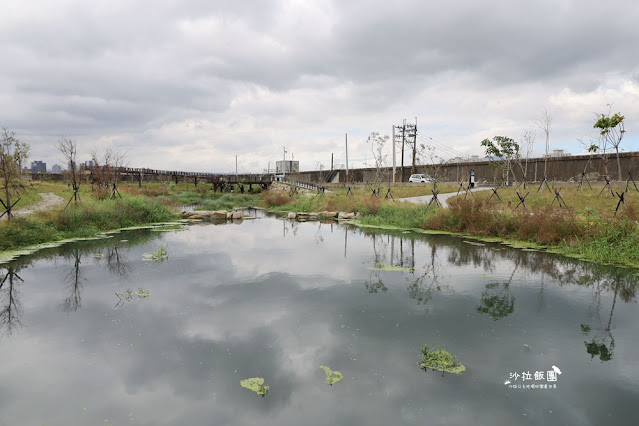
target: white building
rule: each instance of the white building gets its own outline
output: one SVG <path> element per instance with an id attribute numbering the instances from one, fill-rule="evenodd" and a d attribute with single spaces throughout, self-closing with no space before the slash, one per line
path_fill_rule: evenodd
<path id="1" fill-rule="evenodd" d="M 280 160 L 281 161 L 276 161 L 276 174 L 287 173 L 298 173 L 299 171 L 299 161 L 287 160 L 286 161 Z"/>

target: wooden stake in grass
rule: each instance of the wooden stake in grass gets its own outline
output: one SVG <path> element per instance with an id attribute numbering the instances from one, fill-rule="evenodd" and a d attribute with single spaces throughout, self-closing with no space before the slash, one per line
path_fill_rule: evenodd
<path id="1" fill-rule="evenodd" d="M 552 192 L 550 186 L 549 188 L 548 182 L 546 178 L 546 176 L 545 175 L 539 187 L 537 192 L 539 192 L 544 184 L 545 184 L 549 192 Z"/>
<path id="2" fill-rule="evenodd" d="M 432 206 L 430 205 L 434 204 L 439 207 L 441 207 L 441 204 L 437 196 L 438 195 L 440 191 L 436 189 L 434 189 L 432 190 L 433 196 L 428 205 L 428 206 Z"/>
<path id="3" fill-rule="evenodd" d="M 489 201 L 493 196 L 497 196 L 497 197 L 502 204 L 503 202 L 503 201 L 497 192 L 497 190 L 501 187 L 501 183 L 497 188 L 493 188 L 492 190 L 493 194 L 489 197 Z"/>
<path id="4" fill-rule="evenodd" d="M 625 192 L 622 192 L 620 195 L 617 191 L 616 194 L 619 199 L 619 201 L 615 210 L 615 216 L 619 208 L 622 204 L 627 208 L 627 206 L 625 202 Z"/>
<path id="5" fill-rule="evenodd" d="M 610 195 L 613 196 L 614 194 L 611 188 L 611 182 L 608 176 L 605 176 L 606 183 L 599 194 L 598 197 L 598 199 L 607 187 L 610 192 Z"/>
<path id="6" fill-rule="evenodd" d="M 560 208 L 563 207 L 567 208 L 567 205 L 564 200 L 561 196 L 560 193 L 560 189 L 558 190 L 554 190 L 555 194 L 555 196 L 551 202 L 551 206 L 553 205 L 555 201 L 557 201 Z"/>
<path id="7" fill-rule="evenodd" d="M 473 198 L 474 196 L 474 195 L 471 190 L 470 192 L 471 187 L 469 184 L 465 191 L 465 194 L 464 199 L 466 199 L 469 193 Z"/>
<path id="8" fill-rule="evenodd" d="M 1 215 L 0 213 L 0 218 L 1 218 L 6 214 L 8 214 L 8 217 L 12 217 L 11 209 L 22 199 L 20 198 L 11 204 L 12 205 L 7 206 L 0 198 L 0 202 L 3 206 L 5 210 Z"/>
<path id="9" fill-rule="evenodd" d="M 523 197 L 518 193 L 520 192 L 516 191 L 517 196 L 518 194 L 519 202 L 516 207 L 517 209 L 521 204 L 526 209 L 527 207 L 525 203 L 525 201 L 526 197 L 531 193 L 529 192 L 525 195 Z"/>
<path id="10" fill-rule="evenodd" d="M 582 189 L 582 185 L 584 180 L 585 179 L 588 184 L 588 185 L 592 191 L 592 187 L 588 179 L 587 179 L 585 171 L 581 173 L 583 174 L 582 175 L 580 183 L 577 189 L 580 190 Z"/>
<path id="11" fill-rule="evenodd" d="M 388 188 L 385 198 L 386 200 L 390 200 L 388 199 L 395 201 L 393 196 L 391 192 L 391 188 L 389 186 L 389 190 Z"/>
<path id="12" fill-rule="evenodd" d="M 624 192 L 627 192 L 629 187 L 629 183 L 632 182 L 634 186 L 634 187 L 639 193 L 639 188 L 637 188 L 637 186 L 632 176 L 631 171 L 629 171 L 628 174 L 628 178 L 626 184 L 626 188 Z"/>

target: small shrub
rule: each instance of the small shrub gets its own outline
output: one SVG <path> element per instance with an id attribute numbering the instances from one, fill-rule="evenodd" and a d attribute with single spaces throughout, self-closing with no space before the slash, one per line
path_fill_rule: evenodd
<path id="1" fill-rule="evenodd" d="M 279 192 L 266 191 L 263 193 L 264 201 L 267 207 L 281 206 L 286 204 L 290 202 L 290 197 L 286 194 Z"/>

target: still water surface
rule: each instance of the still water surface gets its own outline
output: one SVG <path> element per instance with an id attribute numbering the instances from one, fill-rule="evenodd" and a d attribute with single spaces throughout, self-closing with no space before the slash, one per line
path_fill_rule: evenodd
<path id="1" fill-rule="evenodd" d="M 639 377 L 639 314 L 635 271 L 602 268 L 541 253 L 516 250 L 499 245 L 475 246 L 459 238 L 398 233 L 373 233 L 334 224 L 298 223 L 266 217 L 240 224 L 194 225 L 177 232 L 129 231 L 101 241 L 82 242 L 38 253 L 0 268 L 0 425 L 392 425 L 457 424 L 638 425 Z M 418 364 L 422 344 L 439 345 L 454 354 L 468 369 L 460 375 L 421 370 Z M 241 379 L 261 376 L 271 389 L 264 398 L 240 386 Z M 345 379 L 329 387 L 320 364 L 342 372 Z M 163 261 L 145 261 L 143 255 L 165 245 L 169 258 Z M 376 264 L 407 268 L 399 271 L 379 270 Z M 552 366 L 558 367 L 557 381 L 548 380 Z M 151 292 L 147 298 L 135 295 L 139 288 Z M 130 301 L 125 298 L 127 289 L 134 291 Z"/>

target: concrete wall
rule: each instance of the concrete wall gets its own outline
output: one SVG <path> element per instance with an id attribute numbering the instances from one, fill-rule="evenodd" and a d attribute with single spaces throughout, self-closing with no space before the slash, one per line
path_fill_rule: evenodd
<path id="1" fill-rule="evenodd" d="M 546 175 L 548 180 L 565 181 L 580 181 L 584 172 L 590 181 L 605 180 L 605 171 L 604 162 L 600 156 L 581 156 L 557 157 L 547 159 L 546 168 Z M 490 183 L 501 182 L 505 177 L 505 173 L 493 163 L 486 161 L 444 164 L 438 167 L 426 166 L 417 166 L 416 173 L 422 173 L 438 177 L 438 181 L 469 182 L 471 170 L 475 172 L 475 182 L 480 183 Z M 375 168 L 349 169 L 349 182 L 374 182 L 378 181 L 387 182 L 392 168 L 383 169 L 379 174 Z M 639 183 L 639 152 L 620 153 L 622 176 L 624 180 L 628 178 L 628 171 Z M 540 158 L 528 159 L 528 164 L 521 164 L 526 171 L 525 175 L 527 182 L 540 181 L 544 178 L 545 158 Z M 310 182 L 324 182 L 332 176 L 330 171 L 308 171 L 291 175 L 290 178 Z M 618 180 L 616 155 L 612 154 L 607 159 L 608 176 L 612 180 Z M 407 182 L 411 172 L 410 166 L 404 168 L 403 179 L 401 167 L 397 167 L 397 182 Z M 520 181 L 525 177 L 521 166 L 515 165 L 515 180 Z M 339 182 L 346 182 L 346 170 L 340 170 L 332 172 L 339 175 Z M 513 183 L 513 176 L 509 176 L 509 181 Z"/>

